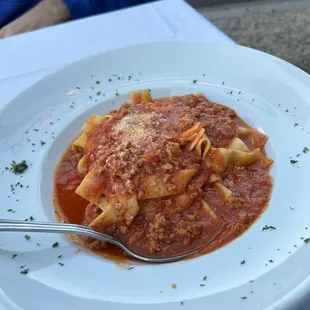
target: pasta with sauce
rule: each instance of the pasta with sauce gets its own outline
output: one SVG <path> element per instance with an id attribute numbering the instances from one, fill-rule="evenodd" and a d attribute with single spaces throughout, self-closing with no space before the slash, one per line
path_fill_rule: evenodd
<path id="1" fill-rule="evenodd" d="M 212 251 L 237 237 L 251 225 L 268 205 L 272 188 L 272 180 L 269 171 L 273 161 L 267 158 L 264 148 L 267 136 L 253 129 L 240 119 L 232 109 L 210 101 L 201 94 L 167 98 L 158 100 L 152 99 L 148 90 L 143 90 L 130 93 L 131 103 L 125 103 L 118 109 L 105 116 L 92 115 L 82 128 L 83 132 L 70 146 L 62 158 L 56 170 L 55 181 L 55 193 L 56 207 L 64 219 L 102 229 L 110 230 L 122 235 L 130 247 L 144 255 L 165 256 L 179 254 L 204 244 L 206 252 Z M 83 243 L 92 248 L 109 250 L 104 243 L 85 238 Z M 70 209 L 66 204 L 71 198 L 79 202 L 79 210 L 74 210 L 74 204 Z M 81 214 L 78 219 L 70 219 L 75 212 Z"/>

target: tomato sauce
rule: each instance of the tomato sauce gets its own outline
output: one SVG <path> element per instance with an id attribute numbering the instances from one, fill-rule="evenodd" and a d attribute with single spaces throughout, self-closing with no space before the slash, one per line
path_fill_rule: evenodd
<path id="1" fill-rule="evenodd" d="M 171 204 L 170 197 L 154 199 L 150 210 L 136 216 L 128 227 L 114 227 L 114 231 L 121 235 L 129 247 L 142 254 L 147 254 L 152 248 L 154 257 L 169 256 L 189 251 L 203 245 L 204 247 L 202 253 L 210 252 L 226 244 L 242 234 L 262 213 L 268 205 L 272 189 L 272 179 L 269 173 L 270 166 L 264 166 L 264 158 L 259 161 L 246 167 L 230 166 L 221 176 L 222 184 L 231 190 L 232 195 L 228 202 L 223 201 L 222 192 L 213 184 L 204 184 L 201 188 L 202 197 L 216 214 L 217 219 L 213 220 L 202 207 L 195 190 L 191 190 L 191 204 L 185 209 L 181 211 L 180 206 Z M 84 178 L 78 171 L 77 166 L 81 155 L 70 145 L 62 157 L 56 169 L 55 176 L 54 201 L 57 214 L 61 220 L 71 223 L 82 224 L 87 224 L 101 212 L 98 207 L 77 195 L 75 190 Z M 224 147 L 236 134 L 236 128 L 240 126 L 252 130 L 233 110 L 221 105 L 217 105 L 190 95 L 171 99 L 173 103 L 184 102 L 188 108 L 189 115 L 198 121 L 204 123 L 206 133 L 214 147 Z M 107 257 L 118 261 L 126 258 L 122 251 L 111 245 L 106 245 L 89 238 L 82 238 L 82 243 L 93 250 L 99 251 Z M 242 139 L 251 151 L 258 147 L 265 154 L 264 146 L 267 137 L 258 133 L 254 136 Z M 153 154 L 145 154 L 145 161 L 155 162 Z M 189 160 L 188 156 L 183 161 Z"/>

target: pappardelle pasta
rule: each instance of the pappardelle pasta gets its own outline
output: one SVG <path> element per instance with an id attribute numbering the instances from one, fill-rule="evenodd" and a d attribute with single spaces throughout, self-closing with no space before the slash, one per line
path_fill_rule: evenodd
<path id="1" fill-rule="evenodd" d="M 149 90 L 130 92 L 130 103 L 124 103 L 118 110 L 110 111 L 109 115 L 102 116 L 93 114 L 82 128 L 83 132 L 68 148 L 57 167 L 55 177 L 55 206 L 61 218 L 67 221 L 116 232 L 124 238 L 129 246 L 142 254 L 156 256 L 168 256 L 182 253 L 203 244 L 206 252 L 212 251 L 237 237 L 251 225 L 268 205 L 272 189 L 272 180 L 269 171 L 273 161 L 266 156 L 264 147 L 267 140 L 267 136 L 249 126 L 238 117 L 234 110 L 210 101 L 201 94 L 152 100 Z M 110 245 L 88 238 L 81 238 L 89 248 L 108 250 Z"/>

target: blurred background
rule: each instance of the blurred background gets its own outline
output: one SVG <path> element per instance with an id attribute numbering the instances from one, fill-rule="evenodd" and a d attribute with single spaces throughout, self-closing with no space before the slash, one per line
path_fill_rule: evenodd
<path id="1" fill-rule="evenodd" d="M 310 0 L 187 0 L 188 3 L 237 43 L 263 51 L 284 59 L 310 73 Z M 43 28 L 71 20 L 93 15 L 151 1 L 150 0 L 26 0 L 0 0 L 0 39 L 36 29 Z M 196 29 L 202 32 L 208 30 L 204 29 Z"/>
<path id="2" fill-rule="evenodd" d="M 309 73 L 310 73 L 310 0 L 231 0 L 188 0 L 188 2 L 226 34 L 239 44 L 257 49 L 279 57 L 292 63 Z"/>

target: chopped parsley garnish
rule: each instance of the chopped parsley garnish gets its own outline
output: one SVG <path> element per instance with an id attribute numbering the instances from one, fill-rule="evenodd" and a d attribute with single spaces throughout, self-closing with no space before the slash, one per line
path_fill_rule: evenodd
<path id="1" fill-rule="evenodd" d="M 306 238 L 305 240 L 304 238 L 304 242 L 307 244 L 310 242 L 310 238 Z"/>
<path id="2" fill-rule="evenodd" d="M 287 110 L 286 108 L 285 112 L 289 112 L 288 108 Z"/>
<path id="3" fill-rule="evenodd" d="M 248 297 L 244 296 L 239 297 L 244 300 L 247 299 L 247 298 Z"/>
<path id="4" fill-rule="evenodd" d="M 100 81 L 98 80 L 97 79 L 96 84 L 100 84 Z"/>
<path id="5" fill-rule="evenodd" d="M 58 244 L 60 243 L 56 242 L 51 246 L 54 248 L 58 247 L 60 245 Z"/>
<path id="6" fill-rule="evenodd" d="M 294 123 L 294 127 L 298 126 L 298 123 Z"/>
<path id="7" fill-rule="evenodd" d="M 128 78 L 128 80 L 131 80 L 132 78 L 133 77 L 129 75 Z"/>
<path id="8" fill-rule="evenodd" d="M 20 265 L 20 269 L 22 269 L 26 267 L 26 265 L 22 265 L 21 267 Z"/>
<path id="9" fill-rule="evenodd" d="M 76 87 L 76 89 L 80 89 L 80 87 Z"/>
<path id="10" fill-rule="evenodd" d="M 262 229 L 262 231 L 267 230 L 276 230 L 276 227 L 269 225 L 271 226 L 265 225 Z"/>
<path id="11" fill-rule="evenodd" d="M 135 269 L 133 268 L 135 267 L 132 266 L 128 267 L 127 271 L 128 270 Z"/>
<path id="12" fill-rule="evenodd" d="M 42 146 L 46 144 L 47 143 L 42 140 L 40 140 L 40 143 Z"/>
<path id="13" fill-rule="evenodd" d="M 194 85 L 196 82 L 197 84 L 197 80 L 193 80 Z"/>
<path id="14" fill-rule="evenodd" d="M 243 259 L 240 264 L 243 265 L 246 263 L 245 259 L 244 261 Z"/>
<path id="15" fill-rule="evenodd" d="M 229 94 L 232 95 L 233 91 L 231 90 Z"/>
<path id="16" fill-rule="evenodd" d="M 291 165 L 292 164 L 295 164 L 299 161 L 295 160 L 290 160 Z"/>
<path id="17" fill-rule="evenodd" d="M 41 246 L 41 244 L 39 243 L 37 243 L 36 246 Z"/>
<path id="18" fill-rule="evenodd" d="M 119 96 L 119 93 L 117 92 L 114 94 L 117 96 Z"/>
<path id="19" fill-rule="evenodd" d="M 99 97 L 101 93 L 101 91 L 99 91 L 96 93 Z"/>
<path id="20" fill-rule="evenodd" d="M 29 267 L 28 269 L 25 269 L 20 272 L 20 274 L 22 274 L 27 275 L 29 271 Z"/>
<path id="21" fill-rule="evenodd" d="M 33 216 L 30 216 L 29 219 L 30 221 L 34 221 L 35 220 Z"/>
<path id="22" fill-rule="evenodd" d="M 309 152 L 309 148 L 305 147 L 304 146 L 303 153 L 305 153 Z"/>
<path id="23" fill-rule="evenodd" d="M 203 279 L 205 282 L 207 280 L 207 276 L 204 276 Z"/>
<path id="24" fill-rule="evenodd" d="M 111 77 L 108 81 L 111 82 L 112 82 L 112 81 Z"/>
<path id="25" fill-rule="evenodd" d="M 38 132 L 39 130 L 40 129 L 34 128 L 34 131 Z"/>
<path id="26" fill-rule="evenodd" d="M 10 171 L 16 174 L 22 174 L 28 167 L 28 166 L 25 160 L 24 160 L 19 163 L 17 163 L 13 160 L 11 164 L 11 166 Z"/>
<path id="27" fill-rule="evenodd" d="M 59 262 L 58 263 L 62 268 L 64 265 L 64 264 Z"/>
<path id="28" fill-rule="evenodd" d="M 29 240 L 32 238 L 28 235 L 23 236 L 25 237 L 25 239 L 29 241 Z"/>
<path id="29" fill-rule="evenodd" d="M 17 212 L 16 211 L 12 209 L 8 209 L 7 211 L 13 213 Z"/>
<path id="30" fill-rule="evenodd" d="M 185 302 L 181 301 L 181 305 L 185 304 L 183 303 Z"/>
<path id="31" fill-rule="evenodd" d="M 13 259 L 18 256 L 17 254 L 13 254 L 12 256 L 12 260 Z"/>
<path id="32" fill-rule="evenodd" d="M 200 284 L 201 287 L 206 286 L 205 284 Z"/>
<path id="33" fill-rule="evenodd" d="M 58 255 L 59 260 L 61 257 L 62 259 L 62 255 Z"/>
<path id="34" fill-rule="evenodd" d="M 272 259 L 269 260 L 270 263 L 274 263 Z"/>

